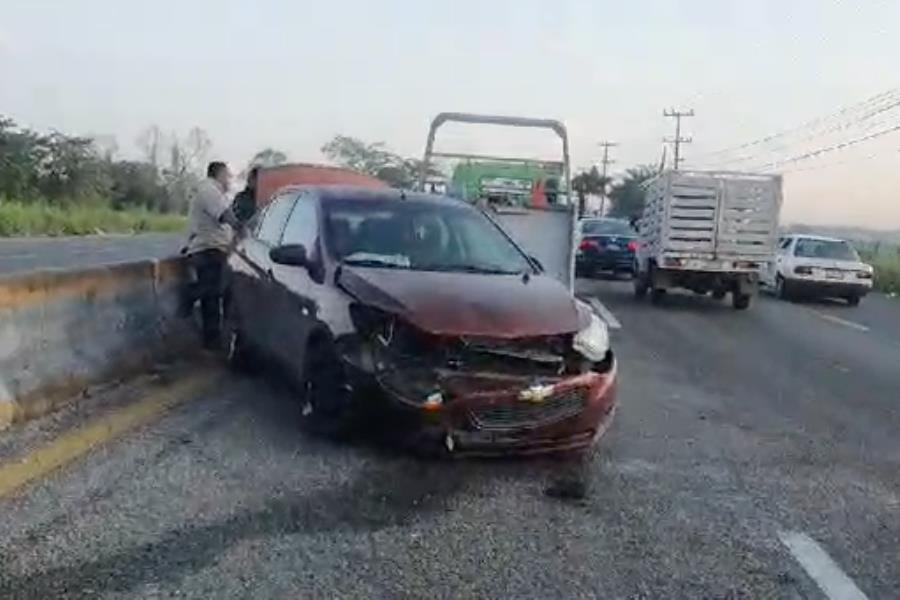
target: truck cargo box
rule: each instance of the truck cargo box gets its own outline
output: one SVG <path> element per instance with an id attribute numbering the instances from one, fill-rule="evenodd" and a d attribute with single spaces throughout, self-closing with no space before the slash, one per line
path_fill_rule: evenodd
<path id="1" fill-rule="evenodd" d="M 644 247 L 649 255 L 683 256 L 697 259 L 766 260 L 773 254 L 779 213 L 782 199 L 780 175 L 690 171 L 666 171 L 647 185 L 645 205 L 640 231 Z"/>
<path id="2" fill-rule="evenodd" d="M 386 183 L 374 177 L 345 168 L 333 166 L 301 163 L 294 163 L 262 168 L 259 170 L 256 196 L 258 206 L 264 206 L 278 190 L 288 186 L 297 185 L 350 185 L 379 188 L 389 187 Z"/>

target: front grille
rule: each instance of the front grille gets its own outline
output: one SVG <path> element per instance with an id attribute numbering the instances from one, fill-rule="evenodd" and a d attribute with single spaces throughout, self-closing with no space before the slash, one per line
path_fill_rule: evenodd
<path id="1" fill-rule="evenodd" d="M 482 429 L 496 430 L 513 429 L 550 424 L 574 416 L 584 409 L 586 402 L 585 394 L 583 389 L 574 389 L 549 398 L 539 403 L 514 400 L 508 403 L 481 408 L 471 411 L 471 416 L 475 425 Z"/>

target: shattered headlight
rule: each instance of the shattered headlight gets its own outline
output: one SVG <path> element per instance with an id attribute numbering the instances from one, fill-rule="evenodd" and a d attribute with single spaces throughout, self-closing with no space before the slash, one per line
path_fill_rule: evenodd
<path id="1" fill-rule="evenodd" d="M 573 349 L 592 362 L 599 362 L 605 359 L 610 346 L 608 331 L 605 323 L 595 315 L 592 314 L 589 325 L 584 329 L 578 332 L 573 339 Z"/>

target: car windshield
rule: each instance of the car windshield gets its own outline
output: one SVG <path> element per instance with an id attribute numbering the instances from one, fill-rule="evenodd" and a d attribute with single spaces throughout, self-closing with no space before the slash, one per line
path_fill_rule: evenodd
<path id="1" fill-rule="evenodd" d="M 449 271 L 513 274 L 534 270 L 526 256 L 484 215 L 470 206 L 416 201 L 340 200 L 325 200 L 326 245 L 333 256 L 346 264 L 371 267 L 409 269 L 419 271 Z"/>
<path id="2" fill-rule="evenodd" d="M 800 239 L 796 242 L 795 256 L 799 257 L 854 261 L 859 260 L 857 253 L 847 242 L 834 240 Z"/>
<path id="3" fill-rule="evenodd" d="M 634 236 L 635 232 L 626 222 L 612 219 L 601 219 L 597 220 L 591 220 L 583 221 L 581 225 L 582 234 L 587 235 L 605 235 L 628 236 Z"/>

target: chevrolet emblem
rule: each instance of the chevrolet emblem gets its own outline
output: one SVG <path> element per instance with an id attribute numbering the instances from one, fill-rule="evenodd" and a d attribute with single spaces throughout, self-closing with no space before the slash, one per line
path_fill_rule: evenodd
<path id="1" fill-rule="evenodd" d="M 519 399 L 522 401 L 534 403 L 541 403 L 553 394 L 553 385 L 534 385 L 519 392 Z"/>

